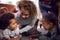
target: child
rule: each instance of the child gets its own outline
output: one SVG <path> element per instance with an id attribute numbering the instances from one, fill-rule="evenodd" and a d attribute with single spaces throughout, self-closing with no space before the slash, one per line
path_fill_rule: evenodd
<path id="1" fill-rule="evenodd" d="M 4 29 L 3 33 L 4 39 L 9 40 L 20 40 L 20 36 L 18 23 L 17 22 L 13 14 L 9 13 L 2 15 L 2 17 L 0 19 L 0 25 L 2 29 Z"/>
<path id="2" fill-rule="evenodd" d="M 56 40 L 60 40 L 58 36 L 59 35 L 59 31 L 57 19 L 54 14 L 49 14 L 47 15 L 43 15 L 42 22 L 42 24 L 45 30 L 48 30 L 48 32 L 46 36 L 45 34 L 45 38 L 48 38 L 46 40 Z M 44 39 L 44 40 L 46 39 L 42 38 Z"/>

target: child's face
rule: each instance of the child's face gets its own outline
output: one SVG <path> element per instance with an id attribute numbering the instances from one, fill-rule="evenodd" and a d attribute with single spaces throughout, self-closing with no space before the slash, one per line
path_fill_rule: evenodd
<path id="1" fill-rule="evenodd" d="M 10 23 L 9 27 L 8 25 L 9 29 L 13 30 L 18 27 L 16 26 L 18 25 L 16 19 L 12 19 L 11 18 Z"/>
<path id="2" fill-rule="evenodd" d="M 51 23 L 46 22 L 45 19 L 42 19 L 42 23 L 43 27 L 47 30 L 49 30 L 53 28 L 53 24 Z"/>

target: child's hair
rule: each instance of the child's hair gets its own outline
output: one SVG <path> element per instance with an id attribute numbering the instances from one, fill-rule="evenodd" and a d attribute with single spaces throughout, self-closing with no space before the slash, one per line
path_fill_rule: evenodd
<path id="1" fill-rule="evenodd" d="M 0 29 L 6 29 L 7 27 L 10 23 L 9 20 L 10 22 L 10 20 L 15 18 L 13 14 L 9 13 L 5 14 L 0 17 Z"/>
<path id="2" fill-rule="evenodd" d="M 37 17 L 37 10 L 35 4 L 31 1 L 20 1 L 18 4 L 19 9 L 21 10 L 22 7 L 27 10 L 29 11 L 30 15 L 34 18 L 36 15 Z"/>
<path id="3" fill-rule="evenodd" d="M 43 15 L 43 17 L 47 23 L 51 23 L 50 22 L 54 24 L 52 25 L 56 25 L 58 20 L 57 21 L 57 17 L 53 14 L 45 14 L 47 15 Z"/>
<path id="4" fill-rule="evenodd" d="M 57 35 L 59 35 L 60 31 L 59 32 L 58 22 L 58 18 L 53 14 L 46 14 L 48 15 L 43 15 L 43 17 L 47 23 L 54 23 L 52 24 L 56 27 Z"/>

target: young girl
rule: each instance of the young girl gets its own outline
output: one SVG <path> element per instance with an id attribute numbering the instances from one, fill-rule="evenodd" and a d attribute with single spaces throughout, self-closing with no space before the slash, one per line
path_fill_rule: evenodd
<path id="1" fill-rule="evenodd" d="M 3 30 L 4 28 L 3 35 L 5 40 L 20 40 L 20 36 L 18 23 L 17 22 L 13 14 L 9 13 L 2 15 L 2 17 L 0 19 L 0 25 Z"/>

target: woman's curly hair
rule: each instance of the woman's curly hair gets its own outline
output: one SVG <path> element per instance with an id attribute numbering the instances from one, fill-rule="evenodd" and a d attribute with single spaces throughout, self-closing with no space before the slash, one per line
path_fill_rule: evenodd
<path id="1" fill-rule="evenodd" d="M 19 1 L 18 6 L 21 11 L 21 9 L 22 7 L 30 12 L 30 15 L 33 19 L 36 15 L 37 17 L 37 10 L 35 4 L 31 1 Z"/>

